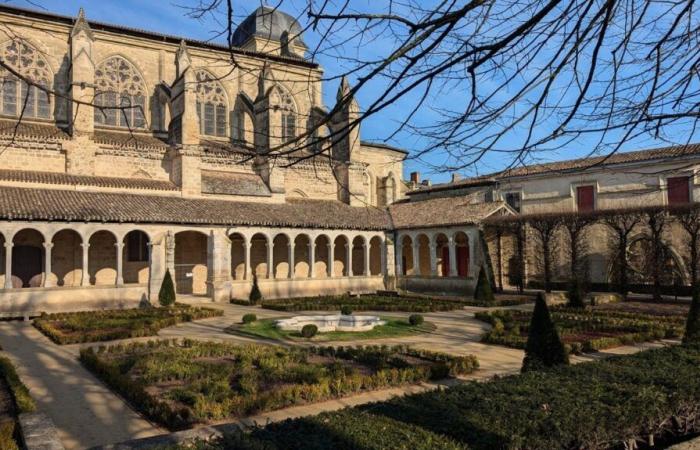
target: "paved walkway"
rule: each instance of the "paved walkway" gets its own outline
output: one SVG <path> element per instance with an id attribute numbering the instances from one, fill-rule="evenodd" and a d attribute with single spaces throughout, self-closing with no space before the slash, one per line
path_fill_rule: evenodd
<path id="1" fill-rule="evenodd" d="M 81 366 L 77 359 L 81 345 L 58 346 L 51 342 L 28 323 L 16 322 L 0 322 L 0 344 L 15 362 L 21 375 L 41 409 L 52 418 L 67 449 L 82 449 L 163 434 L 168 432 L 145 420 Z M 464 378 L 482 380 L 497 375 L 519 373 L 524 352 L 518 350 L 478 343 L 479 337 L 489 326 L 473 318 L 473 312 L 479 308 L 468 308 L 464 310 L 423 314 L 427 320 L 437 325 L 435 332 L 399 338 L 381 339 L 382 344 L 409 344 L 414 347 L 461 355 L 474 354 L 480 361 L 480 370 Z M 161 330 L 159 338 L 187 338 L 244 343 L 261 342 L 253 338 L 228 334 L 224 330 L 233 324 L 239 323 L 243 314 L 253 312 L 260 318 L 282 317 L 301 314 L 280 312 L 227 304 L 206 304 L 224 310 L 224 316 L 179 325 Z M 345 398 L 264 413 L 244 420 L 245 424 L 260 424 L 335 410 L 370 402 L 386 400 L 397 395 L 419 392 L 437 388 L 436 384 L 425 383 L 418 385 L 365 393 Z M 587 361 L 613 354 L 631 353 L 663 344 L 655 343 L 638 346 L 622 347 L 597 354 L 573 358 L 575 362 Z M 341 342 L 342 345 L 368 344 L 374 341 Z M 379 314 L 401 317 L 408 313 L 380 313 Z M 128 341 L 155 339 L 151 337 L 134 339 Z"/>
<path id="2" fill-rule="evenodd" d="M 55 423 L 61 440 L 67 450 L 84 449 L 103 444 L 157 435 L 168 431 L 149 423 L 81 366 L 77 360 L 75 351 L 53 344 L 28 322 L 0 322 L 0 345 L 16 365 L 23 381 L 28 387 L 40 410 L 48 415 Z"/>

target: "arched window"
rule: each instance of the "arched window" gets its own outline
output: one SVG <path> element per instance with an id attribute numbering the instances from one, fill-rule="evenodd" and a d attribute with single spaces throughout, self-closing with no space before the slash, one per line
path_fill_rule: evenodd
<path id="1" fill-rule="evenodd" d="M 30 85 L 25 81 L 20 79 L 3 68 L 0 71 L 0 77 L 2 84 L 1 108 L 2 114 L 27 118 L 43 118 L 47 119 L 51 117 L 51 99 L 49 94 L 36 86 Z M 46 88 L 51 88 L 52 75 L 47 62 L 38 51 L 20 39 L 14 39 L 5 43 L 2 53 L 5 62 L 21 75 Z"/>
<path id="2" fill-rule="evenodd" d="M 296 137 L 296 107 L 292 96 L 284 89 L 280 86 L 275 86 L 270 95 L 270 104 L 273 110 L 276 114 L 280 114 L 280 120 L 281 128 L 279 136 L 281 137 L 283 144 L 292 140 Z"/>
<path id="3" fill-rule="evenodd" d="M 206 135 L 223 137 L 227 136 L 227 114 L 228 110 L 225 92 L 221 84 L 217 81 L 208 73 L 204 71 L 198 71 L 196 75 L 197 85 L 196 89 L 197 97 L 197 110 L 200 126 L 200 133 Z"/>
<path id="4" fill-rule="evenodd" d="M 132 128 L 144 128 L 146 124 L 145 117 L 146 89 L 142 78 L 134 66 L 123 58 L 118 56 L 113 56 L 104 61 L 95 70 L 95 104 L 94 115 L 96 124 Z"/>

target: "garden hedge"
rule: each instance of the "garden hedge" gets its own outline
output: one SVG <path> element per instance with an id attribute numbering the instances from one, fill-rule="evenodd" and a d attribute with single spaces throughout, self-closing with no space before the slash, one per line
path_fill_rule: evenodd
<path id="1" fill-rule="evenodd" d="M 662 448 L 679 437 L 700 431 L 700 378 L 697 373 L 700 362 L 700 345 L 668 347 L 599 361 L 505 377 L 488 382 L 474 382 L 447 389 L 397 398 L 387 401 L 320 415 L 315 417 L 291 420 L 229 436 L 207 448 L 232 449 L 318 450 L 328 448 L 347 450 L 360 448 L 376 450 L 403 449 L 443 449 L 502 450 L 617 449 L 636 440 L 639 445 L 652 440 Z"/>
<path id="2" fill-rule="evenodd" d="M 307 297 L 286 299 L 266 300 L 262 301 L 262 308 L 288 312 L 301 311 L 330 310 L 339 310 L 344 307 L 352 311 L 395 311 L 418 312 L 445 311 L 460 309 L 468 304 L 464 302 L 416 297 L 369 295 L 361 296 L 329 296 Z"/>

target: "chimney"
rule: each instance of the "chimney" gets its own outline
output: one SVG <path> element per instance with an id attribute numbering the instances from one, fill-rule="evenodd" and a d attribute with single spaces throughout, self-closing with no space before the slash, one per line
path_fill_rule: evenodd
<path id="1" fill-rule="evenodd" d="M 453 173 L 451 178 L 451 182 L 454 183 L 455 183 L 461 180 L 462 179 L 461 175 L 457 173 Z"/>
<path id="2" fill-rule="evenodd" d="M 412 184 L 416 185 L 420 183 L 420 172 L 415 171 L 410 173 L 410 180 Z"/>

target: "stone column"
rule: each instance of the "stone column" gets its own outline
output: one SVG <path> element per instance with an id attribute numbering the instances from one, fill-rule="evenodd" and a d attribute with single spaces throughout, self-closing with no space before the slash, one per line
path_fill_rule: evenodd
<path id="1" fill-rule="evenodd" d="M 117 255 L 117 272 L 116 285 L 121 287 L 124 283 L 123 276 L 123 249 L 124 245 L 123 242 L 117 242 L 115 244 Z"/>
<path id="2" fill-rule="evenodd" d="M 314 272 L 315 260 L 315 241 L 309 237 L 309 278 L 314 278 L 315 276 Z"/>
<path id="3" fill-rule="evenodd" d="M 454 237 L 448 237 L 449 253 L 449 277 L 455 277 L 459 274 L 457 270 L 456 243 Z"/>
<path id="4" fill-rule="evenodd" d="M 352 258 L 352 249 L 353 245 L 352 242 L 348 244 L 345 244 L 346 248 L 347 262 L 347 270 L 346 272 L 348 277 L 352 277 L 353 275 Z"/>
<path id="5" fill-rule="evenodd" d="M 329 278 L 333 277 L 334 275 L 334 249 L 335 245 L 333 241 L 329 239 L 328 254 L 328 260 L 327 273 Z"/>
<path id="6" fill-rule="evenodd" d="M 13 242 L 11 241 L 7 242 L 7 240 L 4 244 L 5 252 L 5 278 L 4 289 L 13 289 L 12 280 L 12 258 Z"/>
<path id="7" fill-rule="evenodd" d="M 403 265 L 402 261 L 403 255 L 403 247 L 401 244 L 397 244 L 397 246 L 395 246 L 396 251 L 395 252 L 395 259 L 396 275 L 398 276 L 402 276 L 403 274 Z M 398 242 L 401 242 L 400 238 Z"/>
<path id="8" fill-rule="evenodd" d="M 363 246 L 364 254 L 364 276 L 369 276 L 371 272 L 370 269 L 370 254 L 371 246 L 369 241 L 365 239 L 364 248 Z"/>
<path id="9" fill-rule="evenodd" d="M 421 275 L 420 264 L 420 244 L 417 238 L 412 239 L 413 251 L 413 269 L 414 275 Z"/>
<path id="10" fill-rule="evenodd" d="M 168 231 L 164 237 L 165 241 L 165 268 L 169 271 L 174 284 L 175 284 L 175 243 L 176 245 L 175 237 L 172 231 Z"/>
<path id="11" fill-rule="evenodd" d="M 295 248 L 295 244 L 294 240 L 290 238 L 288 245 L 288 260 L 289 264 L 288 279 L 295 279 L 295 261 L 294 256 Z"/>
<path id="12" fill-rule="evenodd" d="M 52 256 L 52 251 L 53 243 L 44 242 L 43 244 L 45 251 L 45 263 L 44 274 L 43 287 L 52 287 L 54 284 L 51 276 L 52 274 L 51 260 Z"/>
<path id="13" fill-rule="evenodd" d="M 380 248 L 380 271 L 381 275 L 392 275 L 388 268 L 387 261 L 391 258 L 388 258 L 388 254 L 390 247 L 388 243 L 386 238 L 381 241 Z"/>
<path id="14" fill-rule="evenodd" d="M 150 303 L 154 305 L 158 304 L 158 296 L 166 270 L 166 249 L 165 251 L 167 234 L 165 233 L 152 238 L 148 245 L 149 253 L 149 289 L 148 298 Z"/>
<path id="15" fill-rule="evenodd" d="M 231 257 L 230 240 L 223 229 L 211 230 L 208 240 L 208 259 L 207 295 L 214 301 L 219 302 L 230 300 L 231 294 L 231 282 L 230 278 L 231 264 Z"/>
<path id="16" fill-rule="evenodd" d="M 253 243 L 246 239 L 244 242 L 244 260 L 245 258 L 244 265 L 244 280 L 252 280 L 252 273 L 250 259 L 250 255 L 252 244 Z"/>
<path id="17" fill-rule="evenodd" d="M 90 243 L 82 243 L 81 246 L 83 251 L 82 258 L 82 275 L 81 286 L 90 286 L 90 279 L 88 263 L 89 261 L 89 251 Z"/>
<path id="18" fill-rule="evenodd" d="M 274 261 L 273 256 L 274 244 L 271 239 L 266 240 L 267 252 L 267 279 L 274 279 L 274 270 L 273 263 Z"/>
<path id="19" fill-rule="evenodd" d="M 435 243 L 431 241 L 429 244 L 430 260 L 430 270 L 431 276 L 437 276 L 437 258 L 436 253 L 437 247 Z"/>
<path id="20" fill-rule="evenodd" d="M 478 276 L 477 267 L 477 253 L 479 250 L 478 241 L 478 230 L 472 228 L 467 235 L 469 240 L 469 265 L 468 276 L 474 277 Z"/>

